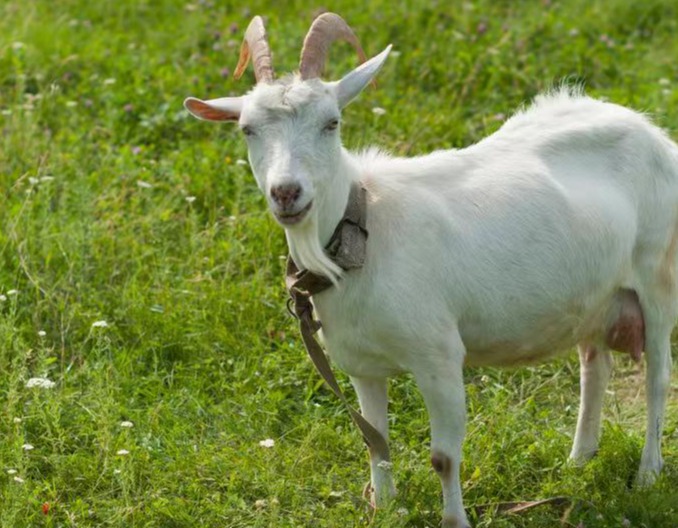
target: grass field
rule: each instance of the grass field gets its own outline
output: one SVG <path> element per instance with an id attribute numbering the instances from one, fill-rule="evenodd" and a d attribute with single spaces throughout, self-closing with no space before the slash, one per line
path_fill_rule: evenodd
<path id="1" fill-rule="evenodd" d="M 246 162 L 245 145 L 234 128 L 192 121 L 180 105 L 185 96 L 214 97 L 243 92 L 252 85 L 252 70 L 238 83 L 231 78 L 242 33 L 252 14 L 266 14 L 277 71 L 296 69 L 301 42 L 317 6 L 306 2 L 137 0 L 4 0 L 0 5 L 0 494 L 1 527 L 436 527 L 440 521 L 440 485 L 429 464 L 427 416 L 411 378 L 392 381 L 392 445 L 399 496 L 392 508 L 374 514 L 360 495 L 368 476 L 367 452 L 341 406 L 319 380 L 301 346 L 294 321 L 286 314 L 283 281 L 284 236 L 266 211 Z M 376 143 L 400 155 L 468 145 L 497 129 L 505 118 L 534 95 L 564 80 L 585 83 L 588 93 L 648 112 L 678 139 L 678 5 L 674 0 L 472 1 L 465 2 L 355 1 L 323 3 L 352 23 L 369 55 L 392 43 L 397 53 L 388 60 L 376 90 L 369 90 L 345 111 L 344 142 L 352 148 Z M 606 403 L 600 456 L 581 470 L 566 464 L 578 406 L 578 365 L 573 355 L 548 365 L 517 370 L 469 369 L 467 374 L 469 422 L 462 476 L 466 504 L 476 527 L 558 527 L 564 509 L 545 506 L 517 515 L 499 515 L 492 504 L 565 495 L 573 502 L 563 527 L 678 527 L 678 378 L 674 375 L 664 438 L 665 472 L 655 488 L 640 492 L 627 487 L 639 463 L 644 427 L 642 369 L 620 356 Z M 328 75 L 338 77 L 356 64 L 348 46 L 335 46 Z M 52 388 L 26 387 L 34 376 L 54 381 Z"/>

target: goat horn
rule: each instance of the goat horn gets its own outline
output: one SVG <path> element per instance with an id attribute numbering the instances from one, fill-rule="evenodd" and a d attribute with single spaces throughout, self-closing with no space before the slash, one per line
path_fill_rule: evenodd
<path id="1" fill-rule="evenodd" d="M 274 78 L 274 74 L 271 57 L 271 53 L 265 28 L 262 18 L 259 16 L 255 16 L 250 23 L 245 33 L 243 41 L 241 46 L 239 59 L 234 74 L 234 79 L 239 79 L 244 72 L 251 56 L 254 68 L 255 77 L 258 82 L 271 82 Z"/>
<path id="2" fill-rule="evenodd" d="M 348 42 L 355 48 L 361 63 L 365 62 L 366 58 L 359 41 L 350 27 L 343 18 L 333 13 L 324 13 L 316 18 L 312 24 L 304 40 L 300 62 L 300 72 L 302 80 L 320 77 L 324 68 L 330 44 L 336 40 L 342 39 Z"/>

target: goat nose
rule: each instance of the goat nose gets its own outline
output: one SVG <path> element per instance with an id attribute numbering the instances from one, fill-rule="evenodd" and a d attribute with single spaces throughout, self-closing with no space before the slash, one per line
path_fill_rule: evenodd
<path id="1" fill-rule="evenodd" d="M 270 193 L 272 198 L 281 208 L 286 209 L 290 208 L 294 203 L 300 197 L 302 190 L 300 185 L 295 183 L 290 184 L 284 184 L 275 186 L 271 188 Z"/>

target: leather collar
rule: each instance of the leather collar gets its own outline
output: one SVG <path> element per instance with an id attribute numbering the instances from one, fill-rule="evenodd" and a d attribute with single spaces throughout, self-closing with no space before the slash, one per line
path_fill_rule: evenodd
<path id="1" fill-rule="evenodd" d="M 288 303 L 288 310 L 299 319 L 301 336 L 310 358 L 330 388 L 346 407 L 352 419 L 360 431 L 366 444 L 373 450 L 382 461 L 390 462 L 390 455 L 387 441 L 381 433 L 357 411 L 348 402 L 337 381 L 322 348 L 314 336 L 322 324 L 313 318 L 313 307 L 310 297 L 332 286 L 331 281 L 325 277 L 306 270 L 299 271 L 293 259 L 289 256 L 287 266 L 286 283 L 290 296 Z M 352 269 L 361 267 L 365 260 L 367 232 L 366 227 L 366 190 L 355 182 L 352 186 L 345 214 L 338 224 L 326 248 L 327 253 L 334 262 L 346 271 Z M 294 309 L 293 313 L 290 304 Z"/>

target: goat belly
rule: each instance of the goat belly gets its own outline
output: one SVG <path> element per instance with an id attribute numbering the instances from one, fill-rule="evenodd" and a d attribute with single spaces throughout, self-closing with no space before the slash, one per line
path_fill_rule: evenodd
<path id="1" fill-rule="evenodd" d="M 462 339 L 467 349 L 465 364 L 469 366 L 489 366 L 508 367 L 533 364 L 547 360 L 556 356 L 561 355 L 575 344 L 572 337 L 576 330 L 574 326 L 561 325 L 544 327 L 542 332 L 535 331 L 531 339 L 520 340 L 509 337 L 505 339 L 491 339 L 485 340 L 465 339 L 462 331 Z"/>
<path id="2" fill-rule="evenodd" d="M 597 309 L 576 313 L 551 314 L 536 323 L 530 337 L 526 338 L 524 332 L 522 339 L 507 334 L 501 337 L 487 333 L 476 332 L 477 327 L 461 327 L 462 337 L 467 348 L 466 364 L 476 366 L 515 366 L 543 361 L 568 351 L 577 344 L 601 345 L 618 352 L 627 353 L 636 361 L 640 360 L 645 344 L 645 324 L 641 305 L 637 294 L 633 289 L 619 288 Z"/>

